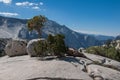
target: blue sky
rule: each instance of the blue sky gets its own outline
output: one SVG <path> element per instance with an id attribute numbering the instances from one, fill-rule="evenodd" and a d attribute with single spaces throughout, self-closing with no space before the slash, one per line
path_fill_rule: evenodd
<path id="1" fill-rule="evenodd" d="M 0 0 L 0 15 L 4 16 L 20 18 L 32 18 L 33 16 L 41 14 L 44 15 L 50 19 L 55 21 L 61 24 L 61 25 L 65 25 L 71 29 L 72 29 L 79 32 L 94 34 L 99 34 L 110 35 L 115 36 L 120 34 L 120 0 Z"/>

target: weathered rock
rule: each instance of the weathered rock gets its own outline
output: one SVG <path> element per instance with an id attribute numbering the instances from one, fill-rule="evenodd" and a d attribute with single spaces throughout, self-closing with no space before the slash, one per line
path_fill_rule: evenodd
<path id="1" fill-rule="evenodd" d="M 100 63 L 105 63 L 105 61 L 106 57 L 103 57 L 98 55 L 87 53 L 83 53 L 85 56 L 94 61 L 96 61 Z"/>
<path id="2" fill-rule="evenodd" d="M 80 61 L 80 62 L 85 64 L 85 65 L 92 64 L 94 62 L 91 60 L 86 58 L 80 57 L 75 57 L 76 59 Z M 84 63 L 84 62 L 85 62 L 86 63 Z"/>
<path id="3" fill-rule="evenodd" d="M 67 52 L 68 55 L 71 56 L 78 57 L 82 57 L 86 58 L 86 56 L 80 52 L 77 52 L 79 51 L 72 48 L 69 48 Z"/>
<path id="4" fill-rule="evenodd" d="M 120 76 L 120 72 L 112 69 L 111 68 L 107 68 L 102 66 L 96 65 L 88 65 L 87 67 L 87 71 L 90 76 L 95 80 L 119 80 L 120 78 L 119 74 Z"/>
<path id="5" fill-rule="evenodd" d="M 116 68 L 120 70 L 120 62 L 113 60 L 109 58 L 103 57 L 98 55 L 86 53 L 84 53 L 85 56 L 90 59 L 96 62 L 100 63 L 104 65 L 108 65 L 112 67 Z"/>
<path id="6" fill-rule="evenodd" d="M 118 50 L 120 50 L 120 40 L 117 40 L 116 42 L 117 44 L 115 48 Z"/>
<path id="7" fill-rule="evenodd" d="M 76 59 L 68 57 L 64 59 L 61 60 L 57 59 L 42 61 L 37 60 L 35 57 L 32 57 L 32 58 L 28 56 L 21 56 L 17 57 L 9 58 L 6 56 L 1 58 L 0 59 L 0 80 L 92 80 L 92 78 L 86 73 L 80 70 L 80 69 L 82 65 L 77 62 Z"/>
<path id="8" fill-rule="evenodd" d="M 78 49 L 78 52 L 81 53 L 85 52 L 85 49 L 82 47 Z"/>
<path id="9" fill-rule="evenodd" d="M 8 41 L 10 42 L 6 45 L 5 49 L 5 53 L 9 56 L 11 57 L 15 56 L 19 56 L 27 54 L 26 50 L 27 42 L 23 40 L 11 40 L 13 41 Z"/>
<path id="10" fill-rule="evenodd" d="M 36 57 L 37 55 L 36 51 L 35 50 L 35 46 L 37 46 L 40 40 L 41 41 L 46 42 L 44 41 L 46 40 L 42 38 L 40 39 L 34 39 L 29 41 L 27 45 L 27 46 L 26 50 L 27 48 L 27 53 L 32 57 Z"/>

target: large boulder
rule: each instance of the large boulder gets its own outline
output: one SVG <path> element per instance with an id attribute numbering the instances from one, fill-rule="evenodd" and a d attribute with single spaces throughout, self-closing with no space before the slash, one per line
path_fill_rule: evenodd
<path id="1" fill-rule="evenodd" d="M 5 52 L 8 56 L 12 57 L 15 56 L 19 56 L 27 54 L 26 50 L 27 42 L 23 40 L 11 40 L 13 41 L 9 41 L 5 48 Z"/>
<path id="2" fill-rule="evenodd" d="M 35 45 L 36 47 L 39 43 L 39 41 L 45 42 L 45 39 L 43 38 L 39 39 L 34 39 L 29 41 L 27 45 L 27 49 L 26 47 L 27 51 L 27 53 L 32 57 L 36 57 L 37 55 L 36 51 L 35 50 Z"/>

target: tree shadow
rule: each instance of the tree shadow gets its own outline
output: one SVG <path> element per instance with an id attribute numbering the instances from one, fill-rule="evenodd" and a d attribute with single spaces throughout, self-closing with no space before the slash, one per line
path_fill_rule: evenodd
<path id="1" fill-rule="evenodd" d="M 68 62 L 72 64 L 76 67 L 79 65 L 76 65 L 78 64 L 83 65 L 86 63 L 82 60 L 76 59 L 77 58 L 70 56 L 66 56 L 68 57 L 63 57 L 58 59 L 61 60 Z M 75 64 L 73 63 L 77 63 L 77 64 L 76 64 Z"/>

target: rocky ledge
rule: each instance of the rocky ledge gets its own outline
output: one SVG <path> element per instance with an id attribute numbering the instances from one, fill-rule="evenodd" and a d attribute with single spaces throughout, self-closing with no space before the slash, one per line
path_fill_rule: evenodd
<path id="1" fill-rule="evenodd" d="M 64 57 L 59 59 L 54 57 L 52 58 L 47 58 L 43 61 L 42 61 L 37 57 L 31 57 L 27 55 L 23 56 L 21 56 L 11 57 L 5 56 L 0 58 L 0 80 L 119 80 L 120 78 L 120 72 L 114 69 L 109 68 L 101 65 L 93 64 L 94 62 L 92 60 L 80 57 L 68 57 L 70 56 Z M 90 65 L 87 65 L 88 64 Z"/>

